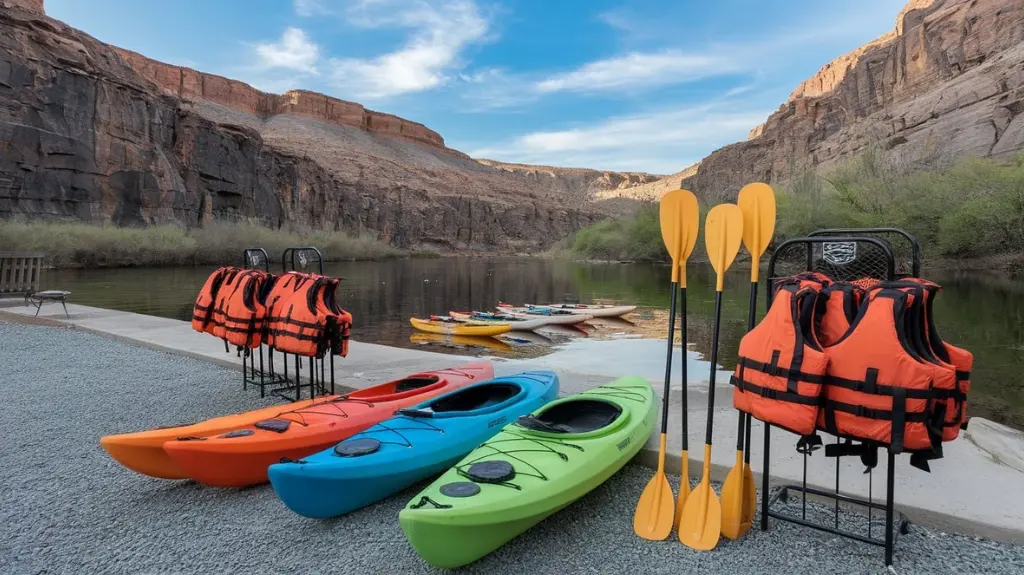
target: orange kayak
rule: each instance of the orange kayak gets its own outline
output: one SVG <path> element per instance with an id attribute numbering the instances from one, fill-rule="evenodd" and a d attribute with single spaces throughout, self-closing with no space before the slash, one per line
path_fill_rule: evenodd
<path id="1" fill-rule="evenodd" d="M 268 482 L 268 467 L 284 458 L 295 460 L 324 450 L 363 430 L 393 416 L 395 411 L 474 383 L 492 379 L 495 373 L 490 362 L 484 361 L 433 371 L 426 371 L 357 391 L 333 399 L 278 413 L 269 419 L 239 425 L 216 435 L 176 438 L 163 443 L 163 449 L 172 461 L 191 478 L 205 485 L 227 487 L 240 487 Z"/>
<path id="2" fill-rule="evenodd" d="M 308 407 L 314 403 L 320 403 L 341 397 L 335 394 L 314 399 L 301 400 L 287 404 L 279 404 L 246 412 L 222 416 L 191 424 L 161 427 L 139 432 L 109 435 L 101 437 L 100 444 L 111 457 L 127 468 L 140 474 L 163 479 L 184 479 L 190 476 L 176 464 L 163 449 L 164 443 L 179 437 L 204 437 L 218 434 L 276 416 L 281 413 Z"/>

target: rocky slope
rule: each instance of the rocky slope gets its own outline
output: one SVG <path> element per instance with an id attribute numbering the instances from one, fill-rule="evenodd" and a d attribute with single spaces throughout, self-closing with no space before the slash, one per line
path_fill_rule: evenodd
<path id="1" fill-rule="evenodd" d="M 964 156 L 1001 156 L 1024 150 L 1024 30 L 1024 4 L 1019 0 L 912 0 L 898 16 L 894 30 L 859 49 L 828 64 L 794 91 L 787 102 L 751 133 L 747 141 L 724 147 L 702 160 L 696 174 L 686 179 L 684 184 L 711 201 L 733 199 L 742 185 L 755 179 L 778 184 L 812 166 L 825 168 L 874 144 L 897 155 L 904 164 L 936 165 Z"/>
<path id="2" fill-rule="evenodd" d="M 281 95 L 263 93 L 241 82 L 168 65 L 102 43 L 84 33 L 45 16 L 41 0 L 0 0 L 0 146 L 0 217 L 67 218 L 132 226 L 176 222 L 194 225 L 213 219 L 244 219 L 270 225 L 340 229 L 371 235 L 400 247 L 437 249 L 536 250 L 609 213 L 612 203 L 591 201 L 596 190 L 656 180 L 656 176 L 542 168 L 546 175 L 486 165 L 446 147 L 441 136 L 422 125 L 319 94 L 297 90 Z"/>

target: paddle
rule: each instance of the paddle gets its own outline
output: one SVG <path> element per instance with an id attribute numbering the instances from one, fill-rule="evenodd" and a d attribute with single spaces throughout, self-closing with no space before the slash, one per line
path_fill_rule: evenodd
<path id="1" fill-rule="evenodd" d="M 682 440 L 680 486 L 675 509 L 674 526 L 679 527 L 685 503 L 691 491 L 688 467 L 688 403 L 687 342 L 688 344 L 686 293 L 686 272 L 685 263 L 694 249 L 699 233 L 699 209 L 696 197 L 688 191 L 684 197 L 686 204 L 685 208 L 686 228 L 688 232 L 679 277 L 680 296 L 681 348 L 681 424 Z"/>
<path id="2" fill-rule="evenodd" d="M 691 230 L 689 224 L 695 219 L 688 214 L 691 210 L 696 212 L 696 200 L 691 192 L 684 190 L 675 190 L 664 195 L 660 201 L 660 221 L 663 240 L 672 259 L 670 309 L 667 358 L 662 403 L 662 417 L 658 469 L 642 493 L 635 509 L 633 525 L 636 534 L 648 540 L 665 540 L 671 531 L 675 514 L 673 494 L 664 469 L 666 450 L 667 422 L 677 295 L 681 267 L 685 270 L 685 261 L 689 254 L 685 247 L 689 244 L 688 235 L 696 235 L 696 225 Z"/>
<path id="3" fill-rule="evenodd" d="M 680 521 L 678 535 L 681 542 L 696 550 L 710 550 L 716 546 L 721 533 L 722 505 L 710 484 L 715 384 L 722 297 L 725 273 L 737 255 L 742 240 L 743 224 L 743 213 L 736 204 L 719 204 L 710 210 L 706 218 L 705 229 L 705 241 L 707 253 L 716 272 L 716 296 L 708 396 L 708 407 L 702 479 L 687 499 Z"/>
<path id="4" fill-rule="evenodd" d="M 750 464 L 750 448 L 749 444 L 751 416 L 738 410 L 738 427 L 736 460 L 722 487 L 722 534 L 729 539 L 737 539 L 750 529 L 756 505 L 756 490 Z M 743 243 L 751 257 L 751 280 L 748 320 L 748 332 L 755 326 L 759 262 L 773 235 L 776 219 L 776 204 L 772 188 L 765 183 L 750 183 L 740 190 L 737 203 L 743 215 Z M 746 427 L 746 448 L 744 444 L 744 431 Z"/>

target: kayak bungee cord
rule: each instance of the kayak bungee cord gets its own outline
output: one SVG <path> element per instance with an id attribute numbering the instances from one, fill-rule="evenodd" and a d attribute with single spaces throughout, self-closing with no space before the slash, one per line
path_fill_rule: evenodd
<path id="1" fill-rule="evenodd" d="M 455 467 L 458 474 L 469 479 L 474 479 L 465 469 L 490 456 L 507 456 L 532 468 L 537 474 L 521 473 L 529 477 L 534 477 L 546 482 L 550 479 L 534 465 L 512 454 L 519 453 L 552 453 L 558 455 L 561 460 L 567 462 L 569 459 L 568 455 L 553 448 L 545 442 L 576 449 L 581 452 L 586 452 L 582 446 L 568 443 L 560 439 L 552 438 L 532 437 L 508 430 L 503 432 L 514 436 L 513 438 L 499 439 L 485 442 L 478 447 L 489 447 L 493 452 L 482 455 L 473 460 L 465 462 Z M 513 449 L 505 451 L 495 447 L 494 444 L 510 441 L 527 441 L 535 443 L 545 449 Z M 521 486 L 508 482 L 495 483 L 496 484 L 521 490 Z"/>
<path id="2" fill-rule="evenodd" d="M 401 418 L 420 423 L 422 427 L 389 427 L 382 422 L 377 424 L 373 427 L 353 436 L 345 441 L 351 441 L 363 436 L 373 433 L 391 432 L 401 438 L 403 442 L 377 440 L 381 445 L 388 444 L 396 445 L 409 448 L 413 447 L 413 443 L 404 435 L 399 431 L 435 431 L 443 434 L 443 430 L 420 418 L 407 415 L 399 411 L 393 419 Z M 335 455 L 341 457 L 341 455 L 335 453 Z"/>
<path id="3" fill-rule="evenodd" d="M 582 393 L 581 395 L 594 395 L 641 402 L 645 400 L 642 392 L 637 392 L 627 391 L 630 389 L 642 389 L 641 385 L 617 388 L 603 385 Z M 611 391 L 608 393 L 598 393 L 597 390 L 605 389 Z"/>
<path id="4" fill-rule="evenodd" d="M 348 402 L 365 405 L 370 408 L 374 407 L 374 403 L 370 401 L 345 397 L 341 397 L 313 406 L 309 406 L 281 413 L 274 418 L 283 419 L 304 426 L 310 425 L 305 419 L 306 414 L 348 418 L 348 413 L 337 404 Z M 336 408 L 334 412 L 320 411 L 316 411 L 313 409 L 325 406 Z M 289 415 L 298 415 L 298 420 L 285 417 Z"/>

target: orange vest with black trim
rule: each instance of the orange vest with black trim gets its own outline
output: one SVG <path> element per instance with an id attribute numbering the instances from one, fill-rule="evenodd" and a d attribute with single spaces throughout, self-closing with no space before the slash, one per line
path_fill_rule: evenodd
<path id="1" fill-rule="evenodd" d="M 851 323 L 856 316 L 864 293 L 862 289 L 849 282 L 834 282 L 822 290 L 821 299 L 824 304 L 819 312 L 814 323 L 816 336 L 821 345 L 828 346 L 838 341 L 850 328 Z"/>
<path id="2" fill-rule="evenodd" d="M 321 357 L 329 351 L 343 356 L 347 355 L 348 343 L 352 320 L 351 315 L 338 308 L 334 301 L 334 292 L 340 280 L 323 276 L 291 272 L 280 277 L 268 296 L 269 319 L 267 326 L 271 345 L 282 352 L 313 357 Z"/>
<path id="3" fill-rule="evenodd" d="M 869 292 L 849 330 L 834 345 L 823 347 L 829 360 L 818 427 L 834 435 L 874 442 L 889 446 L 893 453 L 908 451 L 941 453 L 941 434 L 944 406 L 937 398 L 948 391 L 953 381 L 944 366 L 929 362 L 919 354 L 913 341 L 915 295 L 904 290 L 887 287 L 883 283 Z"/>
<path id="4" fill-rule="evenodd" d="M 961 429 L 966 427 L 966 401 L 970 386 L 970 373 L 973 366 L 973 354 L 966 350 L 946 343 L 940 338 L 934 322 L 933 303 L 935 297 L 941 289 L 938 284 L 921 278 L 904 278 L 896 282 L 887 282 L 885 285 L 909 291 L 921 299 L 921 305 L 916 307 L 915 320 L 921 352 L 930 362 L 941 365 L 953 374 L 954 382 L 948 392 L 939 398 L 945 400 L 945 416 L 942 433 L 942 441 L 951 441 L 957 438 Z"/>
<path id="5" fill-rule="evenodd" d="M 805 287 L 797 280 L 784 282 L 779 288 L 766 315 L 759 324 L 741 339 L 737 366 L 730 381 L 735 387 L 733 394 L 733 407 L 760 420 L 786 429 L 801 435 L 813 434 L 818 417 L 820 400 L 828 362 L 828 358 L 822 351 L 813 334 L 811 323 L 819 295 L 818 284 L 810 281 Z"/>
<path id="6" fill-rule="evenodd" d="M 230 290 L 223 295 L 223 311 L 219 318 L 222 323 L 224 338 L 230 343 L 240 347 L 256 348 L 262 345 L 265 331 L 266 309 L 263 297 L 267 287 L 275 277 L 260 270 L 250 270 L 237 274 L 233 282 L 223 287 Z"/>
<path id="7" fill-rule="evenodd" d="M 234 272 L 237 268 L 230 266 L 222 266 L 210 274 L 198 294 L 193 308 L 192 327 L 197 332 L 213 334 L 216 323 L 212 320 L 218 291 L 228 273 Z"/>
<path id="8" fill-rule="evenodd" d="M 821 293 L 814 315 L 813 329 L 819 343 L 824 346 L 832 344 L 845 334 L 857 313 L 864 291 L 853 283 L 833 280 L 820 272 L 805 272 L 794 276 L 801 286 L 816 287 Z"/>

